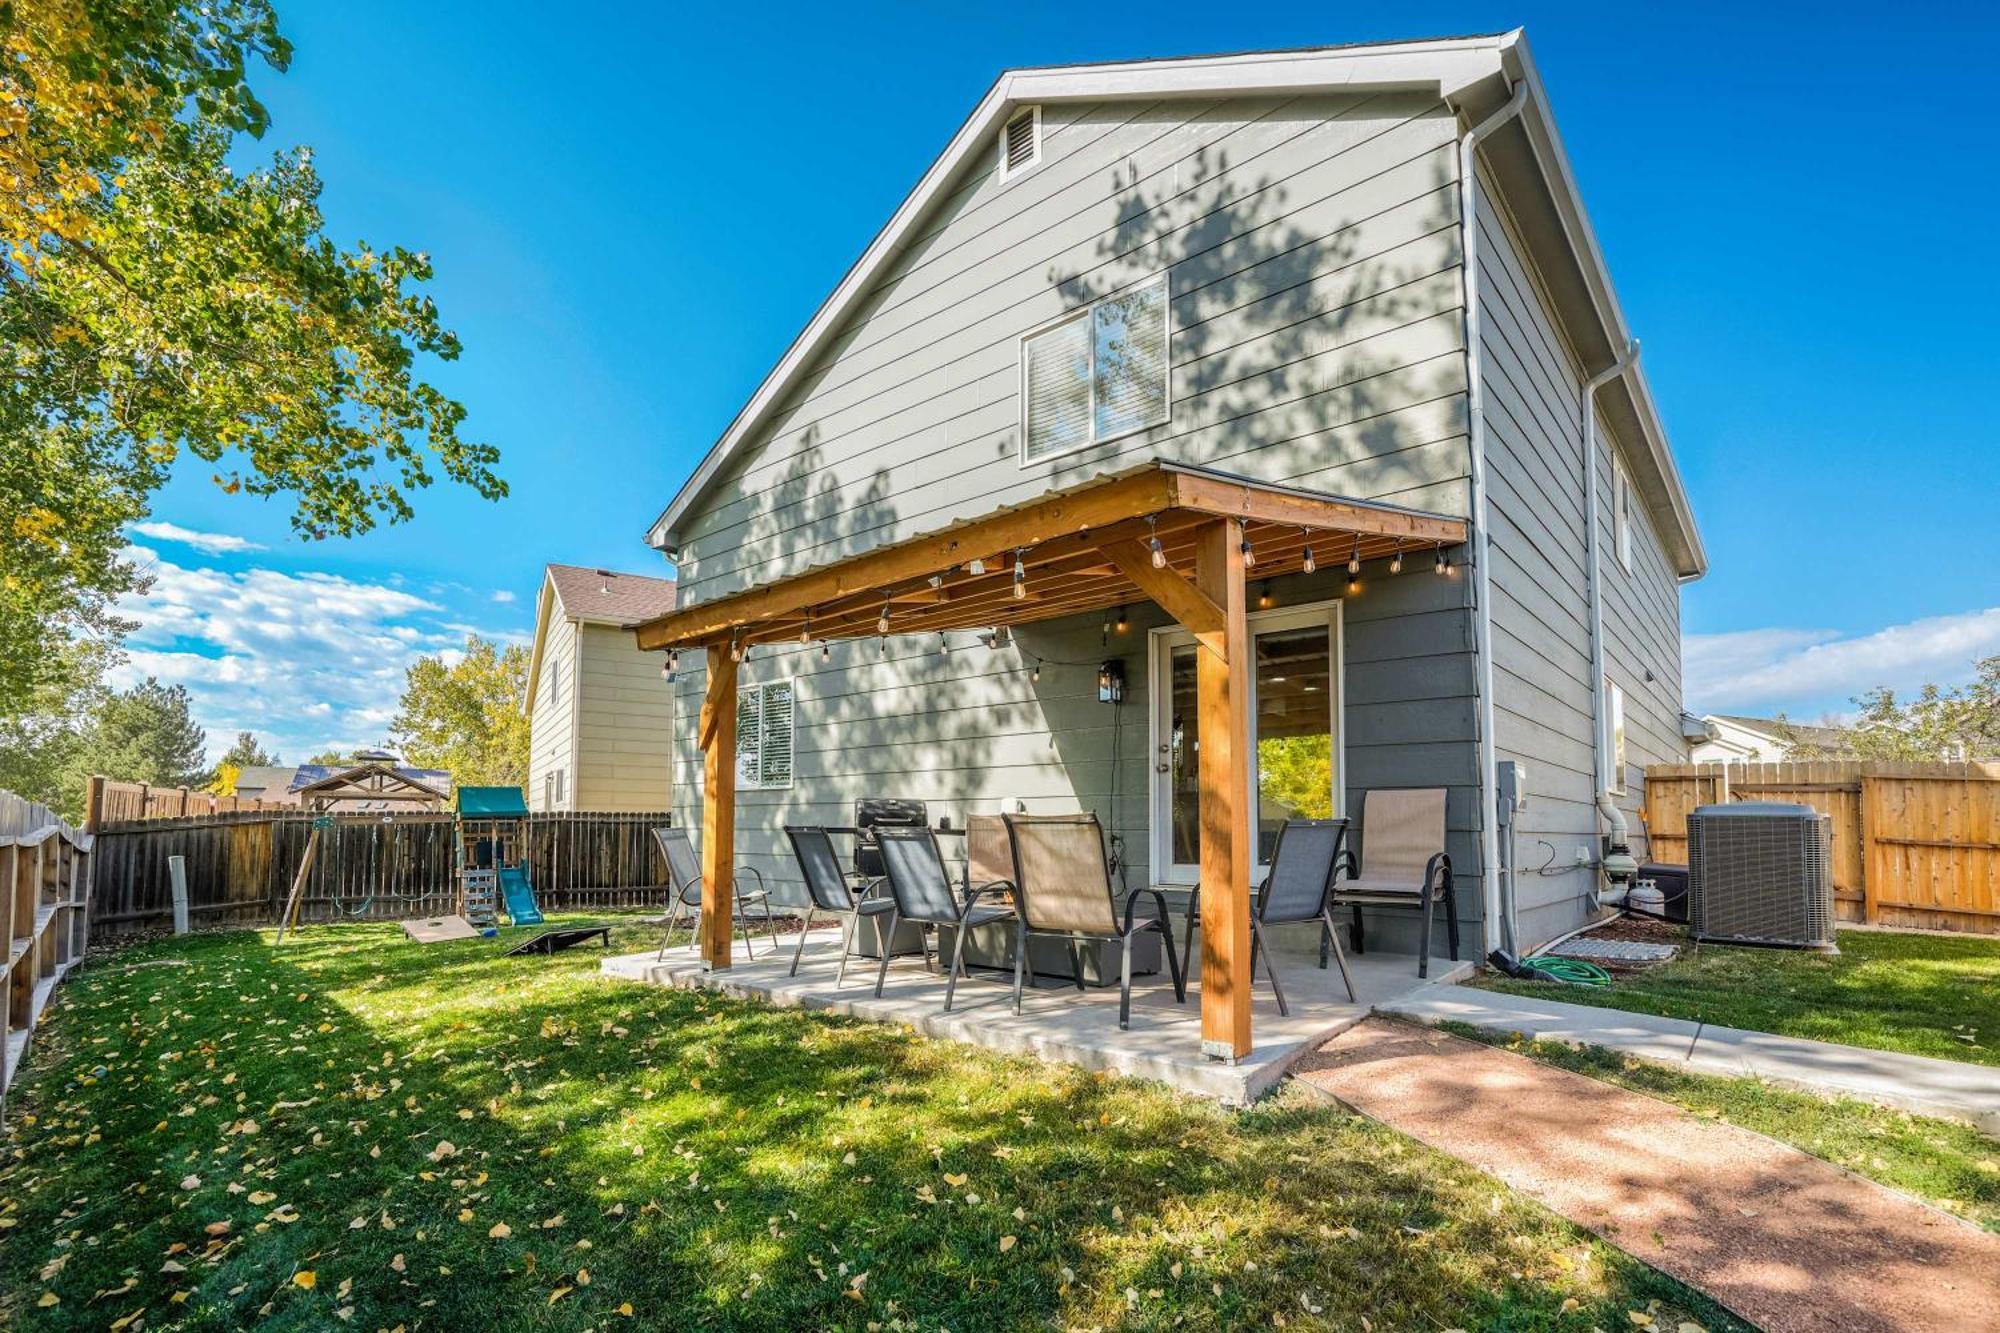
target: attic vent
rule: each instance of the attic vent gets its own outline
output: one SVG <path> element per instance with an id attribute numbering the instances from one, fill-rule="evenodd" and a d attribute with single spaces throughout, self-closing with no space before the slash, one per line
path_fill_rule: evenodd
<path id="1" fill-rule="evenodd" d="M 1035 165 L 1039 161 L 1040 145 L 1040 107 L 1036 106 L 1023 109 L 1005 125 L 1000 144 L 1000 176 L 1004 180 Z"/>

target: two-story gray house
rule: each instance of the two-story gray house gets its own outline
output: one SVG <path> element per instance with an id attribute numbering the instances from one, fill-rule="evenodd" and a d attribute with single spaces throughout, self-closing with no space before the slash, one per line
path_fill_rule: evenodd
<path id="1" fill-rule="evenodd" d="M 1681 760 L 1679 587 L 1706 567 L 1689 504 L 1523 36 L 1496 36 L 1009 71 L 1000 77 L 654 524 L 648 540 L 678 565 L 680 610 L 638 631 L 641 647 L 682 647 L 675 660 L 678 817 L 701 828 L 706 783 L 733 788 L 716 855 L 758 868 L 780 895 L 803 893 L 781 828 L 788 823 L 847 824 L 861 796 L 919 797 L 953 820 L 999 811 L 1095 810 L 1114 835 L 1127 882 L 1186 887 L 1203 875 L 1198 688 L 1205 638 L 1159 605 L 1130 551 L 1212 595 L 1189 619 L 1228 608 L 1225 555 L 1244 599 L 1229 700 L 1247 740 L 1250 840 L 1259 856 L 1284 817 L 1341 812 L 1373 788 L 1445 787 L 1459 907 L 1473 948 L 1501 940 L 1506 902 L 1523 948 L 1580 925 L 1603 887 L 1600 839 L 1639 805 L 1643 766 Z M 1520 867 L 1503 878 L 1495 791 L 1510 763 L 1526 796 L 1511 839 Z M 1107 495 L 1164 477 L 1164 498 L 1113 506 Z M 1415 918 L 1384 918 L 1382 941 L 1409 948 Z M 733 769 L 703 763 L 717 737 L 728 737 Z M 734 695 L 707 680 L 726 650 Z M 1196 522 L 1231 526 L 1204 547 Z"/>

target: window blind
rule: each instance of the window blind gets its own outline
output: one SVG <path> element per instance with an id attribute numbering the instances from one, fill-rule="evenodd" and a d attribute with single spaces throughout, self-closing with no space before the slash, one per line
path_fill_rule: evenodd
<path id="1" fill-rule="evenodd" d="M 1166 284 L 1157 283 L 1100 302 L 1093 310 L 1095 436 L 1102 439 L 1166 420 L 1167 400 Z"/>
<path id="2" fill-rule="evenodd" d="M 1031 459 L 1068 450 L 1088 443 L 1091 417 L 1091 321 L 1080 316 L 1029 339 L 1025 345 L 1027 412 L 1026 456 Z"/>

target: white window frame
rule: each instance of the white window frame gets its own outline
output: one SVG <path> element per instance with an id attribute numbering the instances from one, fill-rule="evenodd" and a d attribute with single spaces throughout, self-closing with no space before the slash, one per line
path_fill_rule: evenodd
<path id="1" fill-rule="evenodd" d="M 1605 758 L 1605 790 L 1608 795 L 1621 796 L 1627 794 L 1626 776 L 1627 738 L 1624 691 L 1607 672 L 1603 681 L 1605 708 L 1603 730 L 1599 743 Z"/>
<path id="2" fill-rule="evenodd" d="M 1042 161 L 1042 109 L 1040 104 L 1019 109 L 1002 123 L 998 137 L 997 148 L 998 178 L 1003 183 L 1030 172 Z M 1019 166 L 1010 168 L 1008 157 L 1008 144 L 1012 125 L 1025 117 L 1031 119 L 1032 148 L 1029 158 Z"/>
<path id="3" fill-rule="evenodd" d="M 1614 481 L 1613 492 L 1614 547 L 1620 567 L 1629 574 L 1632 568 L 1632 529 L 1633 525 L 1631 481 L 1622 463 L 1614 455 L 1613 464 Z"/>
<path id="4" fill-rule="evenodd" d="M 1019 466 L 1025 469 L 1171 424 L 1174 411 L 1172 345 L 1172 289 L 1170 273 L 1164 272 L 1106 294 L 1088 305 L 1069 311 L 1022 334 L 1017 349 L 1018 449 Z M 1163 414 L 1158 420 L 1144 423 L 1106 435 L 1097 435 L 1096 373 L 1094 323 L 1096 309 L 1110 300 L 1119 299 L 1156 285 L 1162 289 L 1162 345 L 1164 349 L 1164 395 Z M 1080 320 L 1092 323 L 1092 336 L 1088 338 L 1089 370 L 1088 439 L 1070 448 L 1029 457 L 1029 417 L 1028 344 L 1038 337 Z"/>
<path id="5" fill-rule="evenodd" d="M 736 765 L 736 790 L 783 790 L 791 788 L 796 774 L 796 713 L 797 693 L 794 678 L 782 679 L 738 686 L 739 729 L 736 754 L 731 757 L 731 763 Z M 780 686 L 785 688 L 791 724 L 787 731 L 787 742 L 790 748 L 786 769 L 788 776 L 782 783 L 764 779 L 766 739 L 763 729 L 766 713 L 764 700 L 767 693 Z M 743 740 L 740 713 L 743 700 L 754 697 L 755 704 L 751 711 L 757 726 L 758 780 L 745 780 L 740 766 Z"/>

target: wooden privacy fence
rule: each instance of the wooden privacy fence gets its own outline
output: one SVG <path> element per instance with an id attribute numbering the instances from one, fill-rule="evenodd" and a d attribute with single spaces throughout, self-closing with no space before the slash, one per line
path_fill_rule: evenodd
<path id="1" fill-rule="evenodd" d="M 83 958 L 87 942 L 92 836 L 69 825 L 43 805 L 0 790 L 0 947 L 0 1055 L 0 1108 L 4 1108 L 5 1094 L 21 1065 L 34 1030 L 63 976 Z"/>
<path id="2" fill-rule="evenodd" d="M 301 809 L 297 804 L 218 795 L 186 787 L 159 787 L 144 783 L 117 781 L 98 776 L 90 779 L 85 825 L 93 827 L 115 822 L 192 817 L 248 811 L 284 811 Z"/>
<path id="3" fill-rule="evenodd" d="M 107 824 L 96 835 L 94 923 L 116 934 L 172 921 L 169 857 L 184 856 L 191 922 L 197 927 L 259 924 L 274 921 L 291 887 L 312 830 L 313 816 L 293 809 L 285 813 L 253 812 Z M 324 831 L 301 898 L 300 921 L 394 920 L 456 911 L 454 817 L 447 813 L 338 814 Z M 530 882 L 544 911 L 659 906 L 665 903 L 664 873 L 649 830 L 669 821 L 666 813 L 580 813 L 530 814 L 525 839 Z"/>
<path id="4" fill-rule="evenodd" d="M 1841 920 L 2000 935 L 2000 763 L 1894 764 L 1854 761 L 1818 762 L 1655 766 L 1647 769 L 1645 817 L 1653 859 L 1683 864 L 1687 859 L 1686 817 L 1697 806 L 1735 801 L 1775 801 L 1809 805 L 1831 817 L 1834 889 Z"/>

